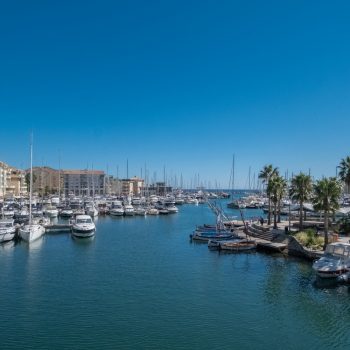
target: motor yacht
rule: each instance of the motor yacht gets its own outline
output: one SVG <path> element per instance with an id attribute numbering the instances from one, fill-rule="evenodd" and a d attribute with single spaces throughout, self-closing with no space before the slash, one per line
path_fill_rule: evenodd
<path id="1" fill-rule="evenodd" d="M 96 228 L 91 216 L 87 215 L 77 215 L 75 219 L 72 223 L 72 232 L 73 236 L 81 238 L 94 236 L 93 235 L 95 234 Z"/>
<path id="2" fill-rule="evenodd" d="M 327 245 L 324 255 L 313 263 L 312 267 L 316 272 L 317 276 L 324 278 L 335 278 L 350 271 L 350 243 L 335 242 Z"/>

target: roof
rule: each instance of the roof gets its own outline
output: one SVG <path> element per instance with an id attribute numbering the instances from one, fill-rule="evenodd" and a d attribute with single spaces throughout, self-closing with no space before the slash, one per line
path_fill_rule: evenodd
<path id="1" fill-rule="evenodd" d="M 68 174 L 75 175 L 82 175 L 86 174 L 93 175 L 103 175 L 105 174 L 104 171 L 96 170 L 62 170 L 60 173 L 70 175 Z"/>

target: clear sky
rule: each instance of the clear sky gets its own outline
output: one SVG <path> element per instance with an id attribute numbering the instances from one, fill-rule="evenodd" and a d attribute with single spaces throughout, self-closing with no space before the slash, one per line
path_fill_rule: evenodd
<path id="1" fill-rule="evenodd" d="M 168 178 L 182 175 L 187 184 L 198 174 L 202 183 L 226 187 L 229 181 L 233 154 L 235 154 L 235 171 L 236 187 L 246 187 L 249 167 L 252 176 L 268 163 L 278 166 L 283 174 L 310 170 L 314 177 L 334 175 L 340 159 L 350 154 L 350 1 L 234 1 L 206 0 L 126 1 L 40 1 L 1 1 L 0 11 L 0 159 L 14 166 L 27 167 L 29 163 L 29 136 L 32 129 L 34 134 L 34 164 L 57 167 L 60 153 L 62 168 L 80 168 L 109 169 L 109 173 L 126 177 L 126 160 L 129 160 L 129 175 L 139 175 L 145 162 L 151 178 L 157 173 L 157 180 L 162 179 L 164 165 Z"/>

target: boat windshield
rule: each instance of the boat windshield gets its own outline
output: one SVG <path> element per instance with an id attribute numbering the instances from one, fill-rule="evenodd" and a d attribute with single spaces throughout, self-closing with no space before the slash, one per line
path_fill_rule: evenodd
<path id="1" fill-rule="evenodd" d="M 78 218 L 77 223 L 91 223 L 91 219 L 79 219 Z"/>
<path id="2" fill-rule="evenodd" d="M 328 246 L 327 249 L 326 253 L 327 253 L 334 256 L 341 257 L 349 257 L 350 251 L 350 246 L 339 245 L 335 245 L 333 246 Z"/>

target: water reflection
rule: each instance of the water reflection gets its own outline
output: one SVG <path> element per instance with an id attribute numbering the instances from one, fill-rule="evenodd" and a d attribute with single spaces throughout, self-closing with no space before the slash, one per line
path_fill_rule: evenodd
<path id="1" fill-rule="evenodd" d="M 81 245 L 85 245 L 89 244 L 93 242 L 95 238 L 95 235 L 94 235 L 90 237 L 82 237 L 84 238 L 77 237 L 73 235 L 71 235 L 72 240 L 76 242 L 76 243 Z"/>
<path id="2" fill-rule="evenodd" d="M 331 278 L 323 279 L 316 276 L 312 284 L 314 288 L 322 290 L 325 289 L 334 289 L 338 287 L 339 285 L 338 280 L 335 278 Z"/>
<path id="3" fill-rule="evenodd" d="M 32 255 L 34 253 L 36 254 L 40 251 L 43 245 L 44 239 L 45 239 L 44 236 L 41 236 L 41 237 L 35 240 L 36 241 L 28 242 L 23 242 L 22 240 L 22 244 L 25 244 Z"/>
<path id="4" fill-rule="evenodd" d="M 9 251 L 13 251 L 13 247 L 14 248 L 16 244 L 14 240 L 6 242 L 0 244 L 0 251 L 4 251 L 8 252 Z"/>

